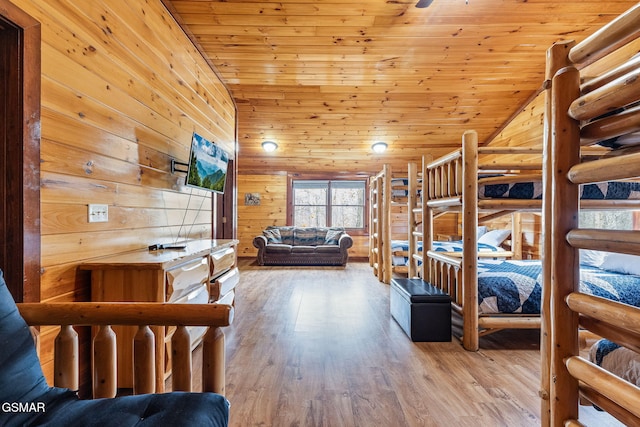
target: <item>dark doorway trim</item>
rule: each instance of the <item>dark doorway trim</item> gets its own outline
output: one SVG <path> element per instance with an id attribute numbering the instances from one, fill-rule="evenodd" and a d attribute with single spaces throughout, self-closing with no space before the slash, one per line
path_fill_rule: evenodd
<path id="1" fill-rule="evenodd" d="M 40 148 L 41 32 L 40 23 L 7 0 L 0 0 L 0 71 L 1 81 L 0 148 L 2 154 L 0 180 L 0 192 L 2 199 L 0 218 L 0 267 L 4 271 L 7 285 L 17 301 L 39 301 L 40 297 L 41 242 L 40 233 Z"/>

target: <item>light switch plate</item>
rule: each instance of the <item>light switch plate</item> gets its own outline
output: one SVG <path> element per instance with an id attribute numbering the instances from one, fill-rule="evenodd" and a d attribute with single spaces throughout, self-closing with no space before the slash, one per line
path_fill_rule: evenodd
<path id="1" fill-rule="evenodd" d="M 88 222 L 92 223 L 99 222 L 108 222 L 108 205 L 104 204 L 88 204 Z"/>

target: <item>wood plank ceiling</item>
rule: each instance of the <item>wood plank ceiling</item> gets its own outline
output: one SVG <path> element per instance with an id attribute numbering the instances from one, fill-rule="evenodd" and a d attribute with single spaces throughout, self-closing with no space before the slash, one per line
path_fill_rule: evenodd
<path id="1" fill-rule="evenodd" d="M 426 8 L 416 8 L 416 0 L 286 0 L 254 2 L 242 0 L 165 0 L 166 5 L 217 71 L 234 96 L 238 109 L 239 173 L 286 171 L 377 172 L 389 158 L 403 164 L 430 151 L 437 157 L 460 145 L 461 132 L 474 128 L 484 142 L 542 86 L 544 75 L 545 51 L 555 41 L 566 39 L 581 40 L 636 3 L 632 1 L 568 0 L 435 0 Z M 371 143 L 384 140 L 390 147 L 384 155 L 371 153 Z M 268 155 L 260 148 L 263 140 L 275 140 L 280 148 Z"/>

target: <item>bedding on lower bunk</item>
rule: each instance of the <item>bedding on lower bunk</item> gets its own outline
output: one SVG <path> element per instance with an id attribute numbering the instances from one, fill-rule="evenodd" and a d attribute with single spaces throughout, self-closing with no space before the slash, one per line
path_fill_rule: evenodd
<path id="1" fill-rule="evenodd" d="M 541 297 L 542 265 L 540 260 L 480 260 L 478 264 L 478 297 L 480 314 L 540 314 Z M 618 273 L 594 267 L 582 265 L 580 272 L 581 276 L 580 291 L 586 294 L 590 294 L 636 306 L 640 306 L 640 276 Z"/>
<path id="2" fill-rule="evenodd" d="M 604 369 L 640 387 L 640 355 L 634 351 L 605 339 L 601 339 L 592 346 L 589 351 L 589 360 Z"/>
<path id="3" fill-rule="evenodd" d="M 606 182 L 594 184 L 580 185 L 580 198 L 583 200 L 636 200 L 640 199 L 640 183 L 636 182 L 621 182 Z M 478 186 L 478 197 L 481 199 L 504 198 L 513 199 L 542 199 L 542 192 L 543 190 L 541 181 L 523 182 L 496 184 L 487 184 Z"/>

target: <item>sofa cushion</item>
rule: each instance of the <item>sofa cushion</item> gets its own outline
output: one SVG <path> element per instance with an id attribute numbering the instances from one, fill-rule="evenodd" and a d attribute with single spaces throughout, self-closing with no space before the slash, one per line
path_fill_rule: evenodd
<path id="1" fill-rule="evenodd" d="M 339 253 L 340 251 L 340 246 L 336 245 L 320 245 L 316 247 L 316 252 L 321 253 Z"/>
<path id="2" fill-rule="evenodd" d="M 269 244 L 274 244 L 283 243 L 281 234 L 279 229 L 277 228 L 270 228 L 263 230 L 263 234 L 267 240 L 268 245 Z"/>
<path id="3" fill-rule="evenodd" d="M 292 248 L 291 252 L 294 253 L 314 253 L 316 250 L 316 246 L 300 245 L 293 245 Z"/>
<path id="4" fill-rule="evenodd" d="M 317 231 L 315 227 L 310 227 L 306 228 L 294 228 L 294 237 L 293 246 L 315 246 L 317 239 Z"/>
<path id="5" fill-rule="evenodd" d="M 339 240 L 342 235 L 345 231 L 341 229 L 330 228 L 332 229 L 328 229 L 326 233 L 322 242 L 321 245 L 338 245 Z"/>
<path id="6" fill-rule="evenodd" d="M 268 244 L 265 248 L 265 249 L 267 253 L 291 253 L 292 247 L 292 245 L 285 244 L 281 243 L 279 244 L 275 243 L 273 244 Z"/>
<path id="7" fill-rule="evenodd" d="M 61 400 L 50 406 L 46 406 L 46 411 L 33 415 L 29 425 L 66 426 L 105 426 L 144 427 L 167 426 L 201 426 L 222 427 L 228 425 L 229 403 L 222 395 L 211 393 L 177 392 L 156 394 L 146 394 L 103 399 L 87 400 L 80 400 L 73 395 Z"/>
<path id="8" fill-rule="evenodd" d="M 280 227 L 272 226 L 267 228 L 267 229 L 271 229 L 276 228 L 279 230 L 283 244 L 293 245 L 294 243 L 294 231 L 295 227 L 291 226 L 284 226 Z"/>

